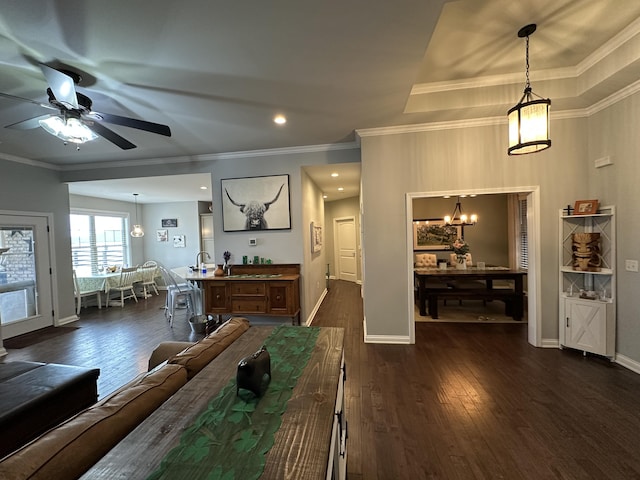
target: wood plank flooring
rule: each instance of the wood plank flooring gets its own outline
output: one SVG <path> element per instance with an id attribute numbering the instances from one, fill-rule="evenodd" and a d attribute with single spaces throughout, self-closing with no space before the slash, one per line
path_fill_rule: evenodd
<path id="1" fill-rule="evenodd" d="M 569 350 L 533 348 L 526 341 L 526 324 L 508 323 L 504 324 L 416 323 L 416 345 L 380 345 L 363 343 L 363 313 L 359 285 L 334 280 L 313 325 L 345 327 L 345 354 L 347 366 L 346 405 L 349 429 L 348 478 L 352 480 L 441 479 L 640 479 L 640 376 L 604 359 Z M 99 390 L 102 397 L 146 369 L 147 359 L 154 347 L 163 340 L 198 340 L 201 336 L 192 334 L 183 313 L 170 329 L 162 311 L 163 295 L 138 303 L 127 303 L 126 308 L 84 309 L 74 331 L 19 349 L 11 349 L 4 361 L 29 360 L 101 367 Z"/>

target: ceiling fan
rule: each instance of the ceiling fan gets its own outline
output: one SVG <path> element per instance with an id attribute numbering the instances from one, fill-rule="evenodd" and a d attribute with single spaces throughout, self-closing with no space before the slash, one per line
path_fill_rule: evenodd
<path id="1" fill-rule="evenodd" d="M 48 104 L 29 99 L 0 92 L 0 96 L 11 99 L 30 103 L 58 112 L 43 115 L 8 125 L 4 128 L 21 129 L 32 129 L 41 127 L 49 133 L 62 139 L 65 143 L 69 142 L 80 144 L 102 137 L 124 150 L 136 148 L 137 146 L 104 125 L 106 123 L 124 126 L 170 137 L 171 133 L 170 128 L 165 125 L 117 115 L 97 112 L 92 110 L 92 99 L 76 91 L 75 86 L 81 79 L 80 75 L 67 71 L 57 70 L 46 65 L 39 64 L 48 84 L 47 92 L 49 99 Z"/>

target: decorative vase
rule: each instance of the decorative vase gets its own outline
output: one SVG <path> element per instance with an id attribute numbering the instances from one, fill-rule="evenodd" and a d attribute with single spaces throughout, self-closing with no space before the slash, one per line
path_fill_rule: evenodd
<path id="1" fill-rule="evenodd" d="M 466 270 L 467 266 L 466 265 L 467 259 L 466 261 L 466 256 L 462 255 L 458 255 L 456 259 L 456 269 L 465 270 Z"/>
<path id="2" fill-rule="evenodd" d="M 221 277 L 225 275 L 225 273 L 222 267 L 221 266 L 217 266 L 216 270 L 214 272 L 214 276 L 219 277 Z"/>

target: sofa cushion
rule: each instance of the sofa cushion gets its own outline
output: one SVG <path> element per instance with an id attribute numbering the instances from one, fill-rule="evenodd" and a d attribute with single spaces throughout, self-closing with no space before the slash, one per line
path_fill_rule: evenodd
<path id="1" fill-rule="evenodd" d="M 77 478 L 92 466 L 141 422 L 187 382 L 186 370 L 181 365 L 165 365 L 158 369 L 139 376 L 106 398 L 56 427 L 48 431 L 30 443 L 0 461 L 0 478 L 7 480 L 40 479 L 49 480 Z"/>
<path id="2" fill-rule="evenodd" d="M 194 345 L 194 342 L 170 341 L 162 342 L 153 350 L 148 362 L 148 371 L 152 370 L 162 363 L 166 361 L 171 357 L 191 346 Z"/>
<path id="3" fill-rule="evenodd" d="M 245 318 L 239 317 L 235 317 L 230 319 L 216 330 L 197 343 L 189 347 L 175 355 L 168 360 L 168 364 L 176 364 L 184 366 L 187 370 L 188 378 L 192 378 L 223 351 L 250 327 L 249 321 Z"/>

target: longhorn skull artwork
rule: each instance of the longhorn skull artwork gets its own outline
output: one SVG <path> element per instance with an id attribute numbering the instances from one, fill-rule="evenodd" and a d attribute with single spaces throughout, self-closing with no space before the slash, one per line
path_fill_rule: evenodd
<path id="1" fill-rule="evenodd" d="M 263 217 L 271 205 L 277 201 L 284 187 L 284 182 L 280 187 L 274 199 L 263 203 L 256 200 L 253 200 L 246 203 L 241 203 L 234 201 L 226 188 L 224 189 L 227 196 L 232 204 L 240 208 L 240 212 L 246 215 L 245 230 L 265 230 L 269 228 L 266 219 Z"/>

